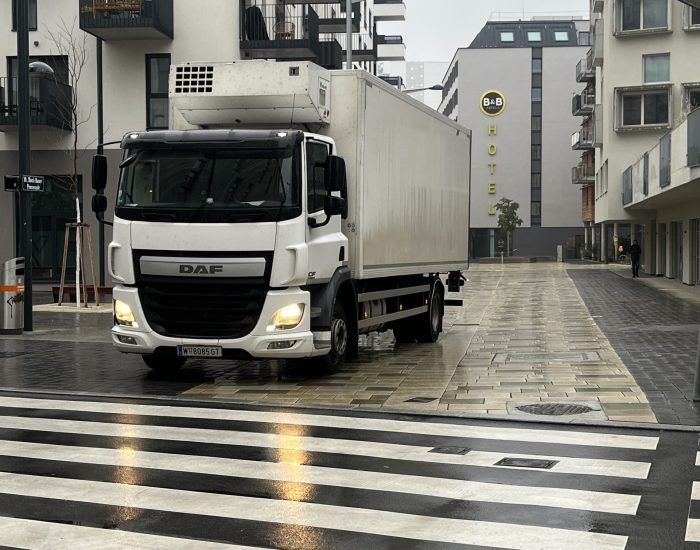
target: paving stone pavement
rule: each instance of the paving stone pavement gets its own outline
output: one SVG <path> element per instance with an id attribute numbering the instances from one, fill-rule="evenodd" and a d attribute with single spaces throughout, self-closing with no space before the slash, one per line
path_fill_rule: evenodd
<path id="1" fill-rule="evenodd" d="M 692 382 L 697 316 L 657 290 L 649 289 L 609 272 L 610 266 L 553 264 L 474 265 L 468 274 L 469 280 L 461 294 L 465 306 L 447 308 L 445 332 L 436 345 L 396 344 L 391 332 L 361 338 L 360 356 L 337 375 L 321 377 L 309 372 L 287 372 L 280 361 L 190 361 L 182 371 L 162 378 L 151 373 L 136 356 L 123 356 L 112 349 L 109 334 L 111 315 L 40 312 L 35 315 L 36 332 L 18 337 L 0 337 L 0 388 L 176 396 L 215 399 L 261 404 L 312 405 L 348 408 L 518 416 L 534 419 L 517 407 L 535 404 L 563 404 L 588 406 L 590 412 L 558 419 L 638 421 L 700 424 L 700 419 L 687 399 Z"/>
<path id="2" fill-rule="evenodd" d="M 570 270 L 569 274 L 596 322 L 646 395 L 659 422 L 675 424 L 700 425 L 700 407 L 692 402 L 700 311 L 700 307 L 672 296 L 662 290 L 651 288 L 636 280 L 621 276 L 612 271 L 590 270 Z M 668 281 L 668 286 L 675 285 L 673 281 Z"/>

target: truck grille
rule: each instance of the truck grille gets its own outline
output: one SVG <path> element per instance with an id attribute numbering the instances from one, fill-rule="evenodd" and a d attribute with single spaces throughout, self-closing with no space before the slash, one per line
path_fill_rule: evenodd
<path id="1" fill-rule="evenodd" d="M 153 330 L 161 335 L 173 337 L 212 339 L 223 338 L 238 338 L 248 335 L 257 323 L 265 300 L 266 286 L 242 286 L 214 284 L 189 283 L 142 285 L 139 289 L 139 294 L 146 319 Z"/>

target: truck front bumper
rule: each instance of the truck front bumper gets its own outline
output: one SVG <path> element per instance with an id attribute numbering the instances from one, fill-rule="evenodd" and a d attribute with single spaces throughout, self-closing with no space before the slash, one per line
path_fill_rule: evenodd
<path id="1" fill-rule="evenodd" d="M 314 345 L 314 336 L 310 329 L 310 296 L 308 292 L 297 289 L 292 289 L 268 292 L 258 321 L 250 335 L 235 339 L 195 339 L 164 336 L 156 332 L 149 326 L 142 308 L 137 289 L 132 287 L 116 286 L 113 291 L 113 298 L 127 304 L 131 309 L 134 319 L 133 327 L 115 324 L 112 330 L 112 338 L 115 348 L 124 353 L 151 354 L 158 348 L 175 348 L 179 346 L 220 346 L 224 352 L 243 352 L 253 358 L 305 358 L 328 353 L 328 349 L 317 349 Z M 268 331 L 272 316 L 277 310 L 291 304 L 304 304 L 304 313 L 302 321 L 296 329 Z M 284 349 L 278 348 L 285 345 Z"/>

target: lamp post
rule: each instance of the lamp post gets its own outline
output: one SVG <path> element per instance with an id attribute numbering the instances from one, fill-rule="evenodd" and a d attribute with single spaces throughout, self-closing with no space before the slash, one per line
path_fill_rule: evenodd
<path id="1" fill-rule="evenodd" d="M 352 0 L 346 0 L 346 47 L 347 63 L 346 69 L 351 70 L 352 68 Z"/>
<path id="2" fill-rule="evenodd" d="M 426 91 L 440 91 L 444 90 L 444 86 L 440 84 L 439 84 L 428 87 L 420 88 L 408 90 L 404 90 L 404 93 L 414 93 Z"/>

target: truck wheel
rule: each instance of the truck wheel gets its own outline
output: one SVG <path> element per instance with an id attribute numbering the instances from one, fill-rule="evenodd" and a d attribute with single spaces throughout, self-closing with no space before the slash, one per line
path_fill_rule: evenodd
<path id="1" fill-rule="evenodd" d="M 433 343 L 437 341 L 442 330 L 442 324 L 444 309 L 443 297 L 440 289 L 436 287 L 433 291 L 430 301 L 428 313 L 419 316 L 416 320 L 416 329 L 415 336 L 419 342 L 429 343 Z"/>
<path id="2" fill-rule="evenodd" d="M 337 300 L 334 305 L 333 316 L 331 327 L 331 351 L 325 356 L 317 358 L 314 362 L 321 371 L 326 374 L 333 374 L 339 371 L 345 361 L 349 346 L 350 332 L 348 325 L 346 313 L 342 303 Z"/>
<path id="3" fill-rule="evenodd" d="M 184 357 L 179 357 L 174 350 L 157 349 L 153 354 L 141 356 L 145 364 L 155 372 L 164 373 L 177 371 L 184 365 L 187 359 Z"/>

